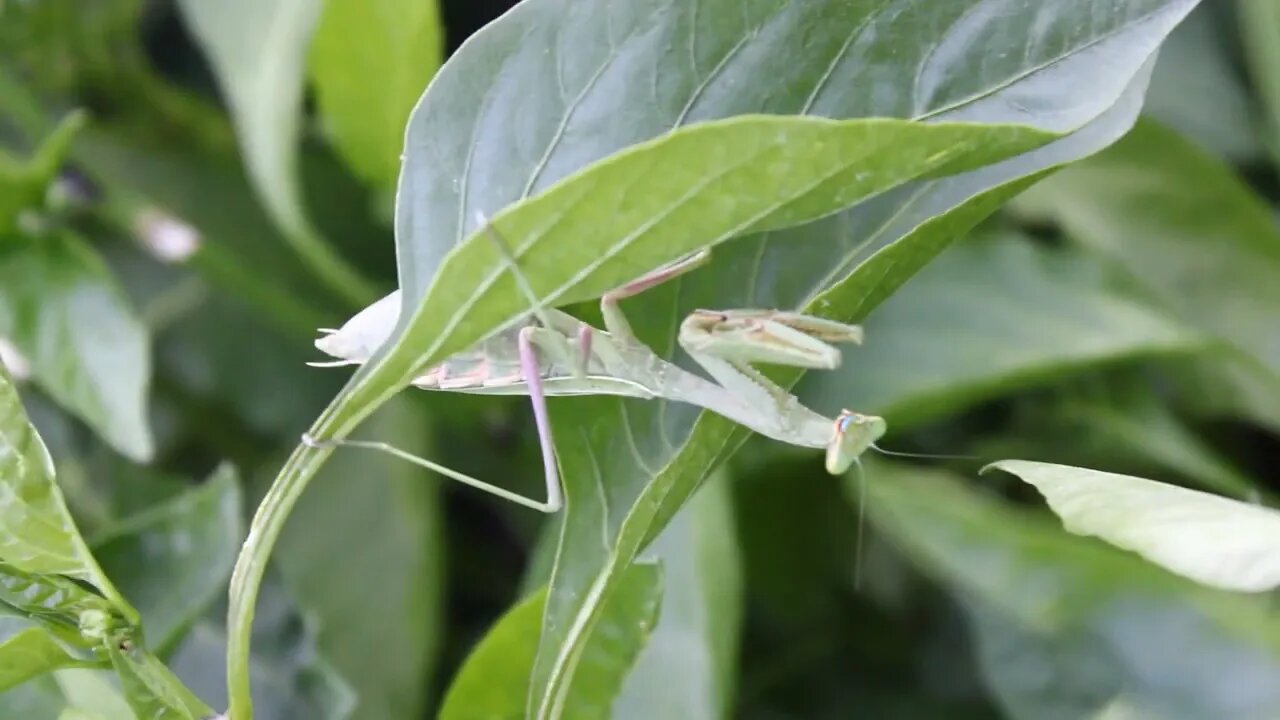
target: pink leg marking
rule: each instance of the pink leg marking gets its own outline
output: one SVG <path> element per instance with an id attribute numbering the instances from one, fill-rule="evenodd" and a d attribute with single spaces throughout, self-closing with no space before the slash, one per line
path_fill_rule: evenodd
<path id="1" fill-rule="evenodd" d="M 594 332 L 592 327 L 584 323 L 578 328 L 578 338 L 579 360 L 581 372 L 585 374 L 588 370 L 591 353 Z"/>
<path id="2" fill-rule="evenodd" d="M 546 403 L 536 353 L 530 337 L 533 328 L 523 328 L 518 335 L 518 347 L 522 371 L 527 380 L 544 464 L 544 469 L 549 493 L 554 488 L 558 493 L 560 483 L 553 439 L 546 408 Z"/>

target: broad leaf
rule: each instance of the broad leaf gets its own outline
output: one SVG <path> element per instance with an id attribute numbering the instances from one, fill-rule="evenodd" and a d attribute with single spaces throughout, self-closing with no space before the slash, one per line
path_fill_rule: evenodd
<path id="1" fill-rule="evenodd" d="M 139 718 L 155 718 L 159 720 L 203 720 L 212 715 L 212 710 L 201 700 L 188 690 L 166 666 L 153 656 L 136 648 L 123 648 L 116 642 L 106 647 L 127 703 Z"/>
<path id="2" fill-rule="evenodd" d="M 172 647 L 189 625 L 202 616 L 225 591 L 227 578 L 243 537 L 242 500 L 236 473 L 229 467 L 223 467 L 200 486 L 125 520 L 94 542 L 94 551 L 101 564 L 123 593 L 141 613 L 149 647 L 161 650 Z"/>
<path id="3" fill-rule="evenodd" d="M 528 684 L 536 649 L 542 613 L 545 609 L 545 591 L 540 590 L 510 610 L 474 649 L 452 683 L 439 715 L 442 720 L 472 720 L 522 717 L 530 688 Z M 662 570 L 659 564 L 636 563 L 622 573 L 619 590 L 610 600 L 602 621 L 605 631 L 594 637 L 584 653 L 582 673 L 561 703 L 575 717 L 610 717 L 610 706 L 654 628 L 663 594 Z"/>
<path id="4" fill-rule="evenodd" d="M 39 676 L 61 668 L 73 667 L 83 664 L 84 660 L 73 655 L 47 630 L 21 618 L 4 616 L 0 620 L 0 688 L 1 692 Z"/>
<path id="5" fill-rule="evenodd" d="M 297 154 L 306 50 L 321 10 L 321 0 L 240 0 L 212 3 L 201 0 L 180 0 L 177 4 L 189 31 L 199 43 L 216 76 L 233 119 L 249 175 L 268 210 L 289 236 L 309 232 L 296 175 Z"/>
<path id="6" fill-rule="evenodd" d="M 67 510 L 60 490 L 55 481 L 52 461 L 42 441 L 29 422 L 6 371 L 0 366 L 0 561 L 23 573 L 34 575 L 63 575 L 89 582 L 114 599 L 118 595 L 92 557 Z"/>
<path id="7" fill-rule="evenodd" d="M 761 234 L 735 244 L 718 256 L 712 267 L 659 291 L 651 291 L 628 306 L 639 331 L 654 347 L 671 349 L 676 332 L 675 322 L 695 307 L 771 307 L 802 310 L 856 322 L 951 241 L 1048 168 L 1077 158 L 1108 144 L 1131 124 L 1145 86 L 1143 42 L 1157 42 L 1161 34 L 1146 24 L 1128 34 L 1119 30 L 1113 38 L 1127 37 L 1123 50 L 1110 43 L 1116 64 L 1132 61 L 1129 89 L 1117 97 L 1092 93 L 1075 106 L 1081 122 L 1092 120 L 1077 133 L 1030 154 L 957 177 L 910 185 L 880 196 L 832 218 L 795 229 Z M 571 517 L 565 524 L 558 578 L 554 579 L 544 643 L 535 681 L 549 685 L 544 699 L 556 693 L 553 685 L 570 672 L 585 632 L 569 635 L 568 628 L 590 627 L 610 589 L 610 577 L 653 538 L 716 462 L 732 451 L 742 436 L 728 422 L 668 404 L 595 400 L 567 415 L 554 410 L 561 461 L 567 478 Z M 1056 94 L 1062 85 L 1047 89 L 1035 71 L 1001 84 L 1012 96 L 1038 88 L 1059 102 L 1070 101 Z M 1054 72 L 1089 72 L 1097 45 L 1087 54 L 1068 54 L 1071 59 L 1054 65 Z M 844 96 L 850 111 L 865 111 L 865 94 Z M 1163 19 L 1174 22 L 1187 7 L 1168 6 Z M 1004 95 L 995 91 L 978 105 L 997 107 Z M 880 29 L 873 20 L 863 36 L 851 35 L 872 40 Z M 530 713 L 549 718 L 550 706 L 544 703 Z M 603 550 L 593 541 L 603 534 L 613 542 Z M 1046 117 L 1046 126 L 1055 127 L 1065 116 Z M 585 591 L 602 583 L 605 591 L 596 596 Z M 608 478 L 603 495 L 597 488 L 597 477 Z M 958 112 L 980 112 L 977 105 L 954 109 Z M 1054 6 L 1066 14 L 1081 6 Z M 846 86 L 852 94 L 859 90 L 857 83 Z M 891 63 L 880 72 L 892 73 Z"/>
<path id="8" fill-rule="evenodd" d="M 437 496 L 440 485 L 415 466 L 393 457 L 356 452 L 338 454 L 300 503 L 277 551 L 277 561 L 301 612 L 313 622 L 317 649 L 354 689 L 356 700 L 354 720 L 422 717 L 432 689 L 429 682 L 442 629 L 442 521 Z M 403 398 L 388 405 L 363 432 L 425 457 L 434 457 L 429 445 L 430 428 L 419 409 Z M 395 632 L 387 633 L 387 622 L 395 621 Z"/>
<path id="9" fill-rule="evenodd" d="M 346 162 L 362 179 L 385 191 L 392 189 L 399 172 L 406 123 L 412 108 L 441 61 L 444 39 L 436 0 L 327 0 L 310 46 L 309 67 L 315 86 L 319 111 L 336 148 Z"/>
<path id="10" fill-rule="evenodd" d="M 406 306 L 399 343 L 358 377 L 314 429 L 342 436 L 425 363 L 481 339 L 527 308 L 490 241 L 474 236 L 474 211 L 499 212 L 494 221 L 517 252 L 537 294 L 555 305 L 595 296 L 642 271 L 735 234 L 773 228 L 729 247 L 711 267 L 629 304 L 641 335 L 669 355 L 678 319 L 693 305 L 804 308 L 857 320 L 951 241 L 1038 175 L 1104 147 L 1127 129 L 1140 105 L 1153 52 L 1194 1 L 1036 3 L 1017 9 L 987 0 L 943 4 L 902 0 L 880 8 L 841 2 L 785 3 L 767 0 L 649 5 L 530 0 L 475 36 L 443 67 L 411 118 L 397 213 L 397 251 Z M 587 399 L 555 422 L 571 503 L 528 714 L 547 718 L 561 702 L 616 579 L 737 439 L 728 423 L 663 404 Z M 1033 152 L 955 177 L 904 185 L 802 229 L 779 228 L 839 210 L 840 203 L 797 205 L 785 194 L 766 197 L 709 184 L 703 198 L 722 191 L 725 202 L 654 218 L 713 148 L 706 142 L 684 153 L 668 177 L 655 177 L 652 166 L 606 184 L 595 182 L 628 163 L 755 118 L 669 131 L 682 124 L 756 112 L 1032 123 L 1042 131 L 1075 133 Z M 321 453 L 300 452 L 285 470 L 262 518 L 263 527 L 288 506 Z M 644 209 L 640 229 L 662 230 L 645 243 L 615 244 L 637 223 L 633 208 Z M 544 212 L 588 192 L 592 203 L 573 207 L 567 224 Z M 787 222 L 757 223 L 761 209 L 789 201 Z M 257 562 L 246 560 L 236 594 L 253 588 Z M 760 185 L 775 192 L 791 179 L 778 176 Z M 994 146 L 967 167 L 998 160 Z M 237 612 L 237 637 L 244 637 L 246 612 Z M 589 163 L 649 140 L 580 172 Z M 789 57 L 785 73 L 776 68 L 780 52 Z M 628 123 L 616 123 L 618 108 L 628 109 Z M 616 201 L 625 179 L 626 205 Z"/>
<path id="11" fill-rule="evenodd" d="M 107 599 L 80 584 L 60 575 L 42 575 L 25 573 L 7 564 L 0 564 L 0 607 L 38 624 L 80 658 L 89 661 L 99 659 L 91 652 L 103 645 L 105 638 L 126 625 L 120 614 Z"/>
<path id="12" fill-rule="evenodd" d="M 1006 459 L 988 466 L 1016 475 L 1039 490 L 1070 532 L 1099 538 L 1140 555 L 1176 573 L 1211 586 L 1229 590 L 1254 592 L 1272 589 L 1280 584 L 1280 512 L 1253 504 L 1146 479 L 1062 465 Z"/>
<path id="13" fill-rule="evenodd" d="M 871 503 L 868 516 L 904 553 L 978 612 L 992 614 L 1025 638 L 989 638 L 991 618 L 979 616 L 975 623 L 986 672 L 1002 674 L 992 683 L 1013 718 L 1076 718 L 1085 700 L 1095 713 L 1117 702 L 1143 717 L 1248 719 L 1274 716 L 1280 709 L 1280 623 L 1262 600 L 1203 588 L 1105 545 L 1062 533 L 1056 524 L 1016 510 L 944 474 L 878 464 L 868 468 Z M 1029 705 L 1012 702 L 1010 687 L 1031 698 L 1038 715 L 1019 713 Z M 1038 669 L 1027 655 L 1013 663 L 996 656 L 1016 652 L 1041 656 Z M 1212 658 L 1214 672 L 1204 672 L 1206 658 Z M 1034 643 L 1034 647 L 1007 647 L 1011 643 Z"/>
<path id="14" fill-rule="evenodd" d="M 665 587 L 660 618 L 607 716 L 611 718 L 645 720 L 655 717 L 710 720 L 731 716 L 735 703 L 739 624 L 742 614 L 742 571 L 726 472 L 717 474 L 656 539 L 645 556 L 661 560 Z"/>
<path id="15" fill-rule="evenodd" d="M 909 122 L 890 119 L 845 120 L 751 115 L 685 127 L 612 156 L 495 217 L 493 222 L 515 252 L 535 294 L 553 305 L 594 298 L 650 269 L 744 233 L 780 229 L 811 221 L 915 179 L 949 175 L 1010 157 L 1047 142 L 1053 135 L 1022 126 Z M 498 247 L 472 224 L 467 241 L 450 254 L 433 279 L 421 267 L 434 261 L 435 247 L 404 238 L 405 228 L 397 229 L 403 306 L 412 310 L 383 360 L 378 376 L 406 367 L 399 379 L 406 384 L 413 372 L 473 343 L 528 313 L 528 303 L 505 268 Z M 401 197 L 419 197 L 421 179 L 408 169 L 400 189 Z M 432 160 L 419 154 L 416 163 Z"/>
<path id="16" fill-rule="evenodd" d="M 546 603 L 546 589 L 541 589 L 516 604 L 506 612 L 473 649 L 452 681 L 439 713 L 440 720 L 467 720 L 485 718 L 522 718 L 528 691 L 528 682 L 536 652 L 541 619 Z"/>
<path id="17" fill-rule="evenodd" d="M 139 462 L 149 459 L 155 450 L 147 418 L 147 393 L 150 380 L 150 342 L 147 332 L 97 253 L 76 236 L 65 233 L 0 256 L 0 336 L 8 337 L 31 362 L 34 380 L 60 404 L 85 421 L 118 451 Z"/>
<path id="18" fill-rule="evenodd" d="M 1105 254 L 1137 281 L 1144 290 L 1181 317 L 1228 347 L 1225 359 L 1237 386 L 1262 419 L 1280 427 L 1280 414 L 1275 409 L 1280 398 L 1280 325 L 1274 321 L 1274 308 L 1280 305 L 1280 234 L 1269 207 L 1229 167 L 1171 131 L 1145 121 L 1106 153 L 1056 176 L 1028 194 L 1027 206 L 1058 221 L 1071 237 Z"/>
<path id="19" fill-rule="evenodd" d="M 179 0 L 178 6 L 186 26 L 201 47 L 214 72 L 231 113 L 248 174 L 265 207 L 305 263 L 337 293 L 355 301 L 366 300 L 373 290 L 329 248 L 308 221 L 297 175 L 297 155 L 307 47 L 321 12 L 321 0 L 229 0 L 221 3 L 204 0 Z"/>
<path id="20" fill-rule="evenodd" d="M 1201 337 L 1158 313 L 1109 289 L 1096 264 L 1079 252 L 1039 250 L 1023 239 L 1007 236 L 962 244 L 921 272 L 866 320 L 866 346 L 846 350 L 840 370 L 809 374 L 797 394 L 817 411 L 833 416 L 846 406 L 885 416 L 895 428 L 947 413 L 981 400 L 1101 364 L 1144 356 L 1201 349 L 1205 344 Z"/>

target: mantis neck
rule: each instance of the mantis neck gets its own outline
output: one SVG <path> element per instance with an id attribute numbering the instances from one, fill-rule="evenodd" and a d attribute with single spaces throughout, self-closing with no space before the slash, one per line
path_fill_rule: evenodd
<path id="1" fill-rule="evenodd" d="M 805 407 L 793 395 L 785 394 L 779 399 L 770 396 L 767 406 L 755 397 L 756 402 L 749 402 L 743 394 L 734 392 L 665 361 L 666 368 L 661 386 L 655 389 L 658 395 L 667 400 L 688 403 L 707 409 L 777 441 L 804 447 L 825 448 L 831 440 L 833 421 Z"/>

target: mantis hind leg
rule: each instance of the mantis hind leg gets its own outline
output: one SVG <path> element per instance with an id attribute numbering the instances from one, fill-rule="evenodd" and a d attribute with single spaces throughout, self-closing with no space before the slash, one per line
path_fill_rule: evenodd
<path id="1" fill-rule="evenodd" d="M 539 328 L 525 327 L 518 334 L 518 345 L 522 372 L 528 385 L 543 459 L 546 490 L 546 501 L 539 501 L 473 477 L 403 450 L 385 442 L 354 440 L 318 440 L 304 434 L 303 443 L 313 447 L 334 445 L 368 449 L 383 452 L 438 473 L 469 486 L 532 509 L 548 514 L 555 513 L 563 507 L 563 495 L 553 441 L 533 338 Z"/>

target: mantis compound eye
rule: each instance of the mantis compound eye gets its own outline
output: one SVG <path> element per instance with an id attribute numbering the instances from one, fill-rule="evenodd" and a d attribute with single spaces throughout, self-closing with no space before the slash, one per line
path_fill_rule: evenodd
<path id="1" fill-rule="evenodd" d="M 827 449 L 826 468 L 832 474 L 841 474 L 851 466 L 878 439 L 886 432 L 886 422 L 880 417 L 843 410 L 835 420 L 833 436 Z"/>

